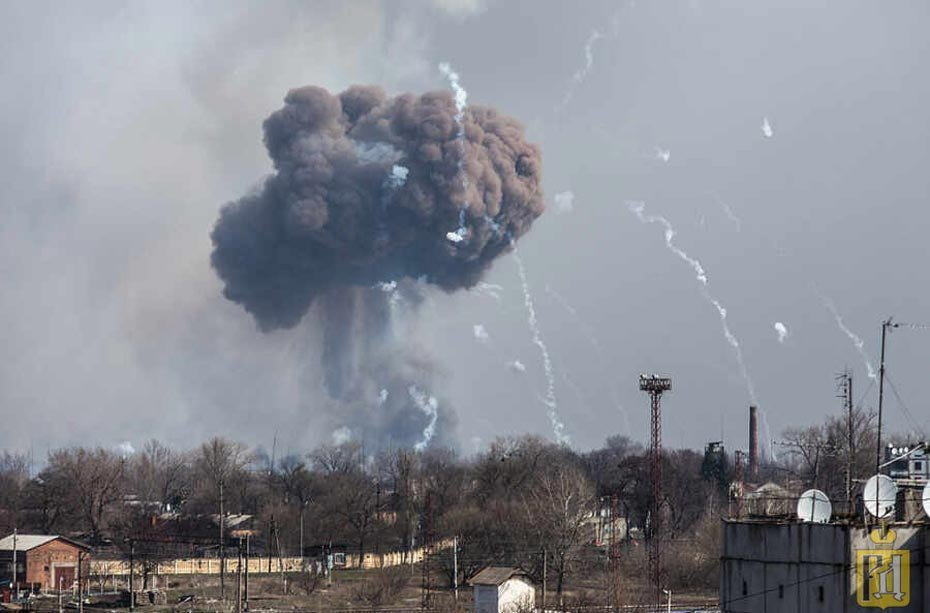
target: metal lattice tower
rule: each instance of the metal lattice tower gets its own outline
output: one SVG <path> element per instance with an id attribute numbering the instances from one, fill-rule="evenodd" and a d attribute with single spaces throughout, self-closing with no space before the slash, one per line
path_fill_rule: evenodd
<path id="1" fill-rule="evenodd" d="M 655 594 L 655 603 L 658 607 L 662 600 L 661 530 L 661 500 L 662 496 L 661 479 L 661 397 L 664 392 L 671 390 L 671 378 L 654 375 L 640 375 L 640 390 L 649 394 L 651 401 L 651 435 L 650 448 L 652 503 L 650 513 L 650 529 L 649 568 Z"/>

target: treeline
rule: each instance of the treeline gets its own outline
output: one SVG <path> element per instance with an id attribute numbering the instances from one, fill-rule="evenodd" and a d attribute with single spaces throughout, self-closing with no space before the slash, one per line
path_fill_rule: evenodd
<path id="1" fill-rule="evenodd" d="M 238 442 L 217 438 L 184 452 L 151 440 L 140 452 L 124 455 L 109 449 L 76 447 L 50 452 L 43 469 L 31 479 L 26 457 L 5 452 L 0 459 L 0 517 L 7 533 L 15 526 L 22 532 L 74 535 L 100 547 L 121 548 L 126 541 L 165 525 L 181 526 L 185 518 L 216 516 L 219 512 L 250 515 L 256 550 L 277 548 L 282 555 L 300 555 L 301 536 L 306 551 L 317 545 L 340 544 L 355 552 L 407 551 L 424 544 L 457 539 L 461 583 L 488 564 L 515 564 L 535 573 L 545 551 L 551 579 L 558 590 L 571 567 L 590 557 L 599 515 L 610 505 L 626 520 L 626 535 L 647 529 L 651 499 L 649 458 L 641 446 L 623 437 L 611 437 L 604 447 L 583 454 L 535 437 L 501 438 L 476 457 L 462 458 L 451 449 L 397 450 L 366 456 L 358 444 L 324 445 L 307 454 L 272 461 Z M 692 450 L 669 450 L 663 458 L 665 539 L 689 535 L 702 518 L 719 513 L 730 471 Z M 190 535 L 205 540 L 217 537 L 217 531 L 187 524 Z M 435 554 L 439 564 L 452 573 L 452 558 L 447 552 Z"/>

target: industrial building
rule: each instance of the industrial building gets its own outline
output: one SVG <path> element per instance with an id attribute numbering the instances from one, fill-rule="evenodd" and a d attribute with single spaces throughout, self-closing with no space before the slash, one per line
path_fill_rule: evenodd
<path id="1" fill-rule="evenodd" d="M 810 490 L 799 496 L 771 482 L 744 493 L 744 483 L 738 482 L 734 517 L 724 521 L 720 585 L 720 610 L 725 613 L 837 613 L 888 609 L 911 613 L 930 613 L 930 488 L 927 484 L 926 444 L 904 446 L 888 445 L 881 473 L 870 478 L 849 501 L 839 501 L 842 511 L 835 513 L 832 503 L 822 491 Z M 756 409 L 750 408 L 750 475 L 757 460 Z"/>
<path id="2" fill-rule="evenodd" d="M 32 591 L 46 591 L 64 589 L 70 589 L 78 578 L 78 566 L 80 562 L 88 560 L 89 547 L 76 541 L 57 535 L 39 535 L 17 534 L 0 539 L 0 580 L 5 585 L 11 585 L 14 579 L 13 564 L 14 556 L 16 561 L 15 583 L 20 589 Z"/>
<path id="3" fill-rule="evenodd" d="M 927 563 L 930 552 L 930 526 L 895 522 L 882 529 L 834 523 L 818 524 L 793 521 L 774 522 L 741 520 L 725 522 L 721 569 L 721 611 L 731 613 L 849 612 L 891 608 L 908 613 L 930 612 L 930 567 Z"/>

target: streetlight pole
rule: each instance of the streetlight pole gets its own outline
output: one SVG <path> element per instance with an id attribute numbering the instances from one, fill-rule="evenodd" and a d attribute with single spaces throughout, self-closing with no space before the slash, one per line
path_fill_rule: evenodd
<path id="1" fill-rule="evenodd" d="M 663 593 L 667 595 L 667 613 L 671 613 L 672 599 L 672 593 L 670 589 L 662 589 Z"/>

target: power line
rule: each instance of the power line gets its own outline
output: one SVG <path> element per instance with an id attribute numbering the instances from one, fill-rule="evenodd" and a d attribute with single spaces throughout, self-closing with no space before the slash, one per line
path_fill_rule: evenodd
<path id="1" fill-rule="evenodd" d="M 923 438 L 927 438 L 926 433 L 922 427 L 913 415 L 901 397 L 893 381 L 888 373 L 886 373 L 886 377 L 901 408 L 906 417 L 917 432 Z"/>

